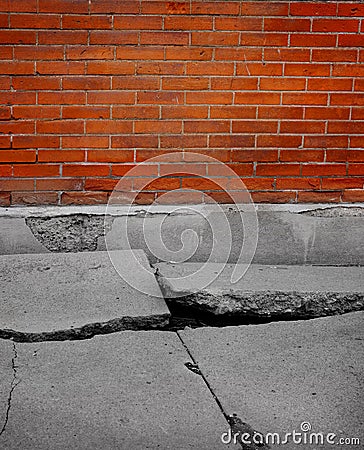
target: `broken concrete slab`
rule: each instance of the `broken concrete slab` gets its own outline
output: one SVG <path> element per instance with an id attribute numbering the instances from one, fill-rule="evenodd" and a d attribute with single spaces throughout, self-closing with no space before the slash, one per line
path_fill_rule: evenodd
<path id="1" fill-rule="evenodd" d="M 5 432 L 0 438 L 0 447 L 8 450 L 89 449 L 181 449 L 213 449 L 236 448 L 222 444 L 220 437 L 228 425 L 214 399 L 201 377 L 186 368 L 185 363 L 192 362 L 186 350 L 175 333 L 145 332 L 123 332 L 82 341 L 51 342 L 16 344 L 18 355 L 17 363 L 20 381 L 14 392 L 10 417 Z"/>
<path id="2" fill-rule="evenodd" d="M 13 347 L 13 343 L 9 341 L 0 339 L 0 408 L 0 439 L 8 420 L 9 416 L 9 411 L 11 396 L 11 392 L 13 385 L 14 379 L 13 360 L 14 356 Z"/>
<path id="3" fill-rule="evenodd" d="M 263 319 L 288 319 L 309 318 L 337 314 L 364 309 L 364 268 L 360 267 L 287 266 L 269 266 L 251 265 L 238 282 L 232 283 L 232 276 L 237 269 L 243 275 L 245 267 L 230 264 L 223 267 L 219 264 L 186 263 L 180 264 L 159 263 L 157 275 L 162 291 L 171 308 L 175 305 L 220 317 L 235 317 Z"/>
<path id="4" fill-rule="evenodd" d="M 36 341 L 50 339 L 61 339 L 84 338 L 97 334 L 129 329 L 151 328 L 166 325 L 170 314 L 148 262 L 143 251 L 117 251 L 117 256 L 122 263 L 129 280 L 136 280 L 141 287 L 148 285 L 149 296 L 134 289 L 121 277 L 112 264 L 107 252 L 28 255 L 9 255 L 0 257 L 1 288 L 0 317 L 0 336 L 20 340 Z M 135 260 L 139 261 L 145 270 L 135 271 Z"/>
<path id="5" fill-rule="evenodd" d="M 338 448 L 338 438 L 359 438 L 362 445 L 364 438 L 363 412 L 364 330 L 364 312 L 358 312 L 339 316 L 323 318 L 306 321 L 284 322 L 236 327 L 188 329 L 178 332 L 226 411 L 233 413 L 262 433 L 279 433 L 282 440 L 287 433 L 295 431 L 303 433 L 301 426 L 306 428 L 308 438 L 311 433 L 336 434 L 335 443 Z M 323 446 L 294 445 L 291 436 L 286 448 L 333 448 L 326 440 Z M 344 448 L 360 448 L 353 443 Z"/>

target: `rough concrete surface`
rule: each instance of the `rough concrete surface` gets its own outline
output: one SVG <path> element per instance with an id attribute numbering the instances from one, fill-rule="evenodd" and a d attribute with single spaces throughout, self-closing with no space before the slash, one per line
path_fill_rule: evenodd
<path id="1" fill-rule="evenodd" d="M 220 437 L 228 425 L 201 377 L 186 368 L 185 363 L 192 361 L 175 333 L 143 332 L 123 332 L 84 341 L 16 344 L 19 382 L 13 393 L 11 412 L 5 432 L 0 437 L 0 448 L 11 450 L 56 450 L 125 449 L 136 450 L 153 449 L 194 450 L 232 448 L 221 443 Z M 7 350 L 4 359 L 10 365 L 11 351 Z M 5 375 L 7 388 L 11 380 L 11 371 Z M 7 407 L 2 400 L 2 408 Z M 4 341 L 0 340 L 1 350 Z M 5 382 L 2 376 L 0 385 Z"/>
<path id="2" fill-rule="evenodd" d="M 39 254 L 48 252 L 48 249 L 38 241 L 26 224 L 24 218 L 0 217 L 0 255 L 7 255 L 29 253 L 34 253 Z"/>
<path id="3" fill-rule="evenodd" d="M 160 263 L 156 265 L 159 274 L 158 279 L 164 295 L 169 301 L 171 305 L 175 304 L 194 308 L 199 311 L 219 316 L 267 318 L 309 318 L 337 314 L 364 309 L 364 268 L 358 267 L 288 266 L 271 266 L 251 265 L 243 277 L 237 282 L 233 284 L 231 278 L 236 266 L 232 264 L 226 265 L 223 271 L 219 273 L 220 265 L 209 263 L 204 274 L 206 281 L 204 285 L 202 275 L 197 278 L 189 278 L 190 274 L 196 273 L 204 265 L 200 263 L 190 263 L 176 264 Z M 208 280 L 213 280 L 212 284 L 208 284 Z M 201 285 L 205 286 L 202 290 Z"/>
<path id="4" fill-rule="evenodd" d="M 169 312 L 152 271 L 136 271 L 131 252 L 124 251 L 117 254 L 124 263 L 129 279 L 137 279 L 141 286 L 147 284 L 151 295 L 145 295 L 129 286 L 117 273 L 106 252 L 29 255 L 9 255 L 0 257 L 0 291 L 1 295 L 0 310 L 0 337 L 13 337 L 19 340 L 63 339 L 88 337 L 98 333 L 104 333 L 126 329 L 136 329 L 146 327 L 160 326 L 168 322 Z M 150 269 L 149 263 L 142 251 L 133 251 L 144 266 Z"/>
<path id="5" fill-rule="evenodd" d="M 0 339 L 0 444 L 1 442 L 1 436 L 3 432 L 9 417 L 9 404 L 11 400 L 11 392 L 14 380 L 14 376 L 12 360 L 14 356 L 13 348 L 13 344 L 11 341 L 5 340 Z"/>
<path id="6" fill-rule="evenodd" d="M 335 433 L 338 438 L 345 437 L 360 438 L 361 445 L 338 445 L 310 446 L 290 444 L 282 447 L 291 449 L 302 448 L 346 448 L 351 449 L 362 448 L 364 437 L 363 404 L 364 341 L 363 311 L 340 316 L 297 322 L 284 322 L 236 327 L 188 329 L 178 332 L 226 411 L 230 414 L 234 413 L 254 427 L 264 433 L 277 432 L 283 437 L 285 433 L 296 431 L 301 432 L 300 426 L 302 422 L 309 422 L 312 428 L 312 432 Z"/>

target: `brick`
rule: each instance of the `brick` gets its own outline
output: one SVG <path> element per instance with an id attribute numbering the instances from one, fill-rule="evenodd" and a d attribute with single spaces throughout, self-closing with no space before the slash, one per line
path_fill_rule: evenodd
<path id="1" fill-rule="evenodd" d="M 13 92 L 7 91 L 9 92 L 2 92 L 1 95 L 1 103 L 4 105 L 8 104 L 9 105 L 31 104 L 34 104 L 36 101 L 36 96 L 35 92 L 17 92 L 11 91 Z"/>
<path id="2" fill-rule="evenodd" d="M 188 177 L 186 178 L 182 178 L 182 188 L 186 189 L 201 190 L 221 190 L 223 186 L 227 184 L 227 180 L 222 181 L 222 186 L 221 186 L 218 179 L 217 178 L 215 183 L 213 179 L 208 179 L 200 177 L 192 178 L 193 177 Z"/>
<path id="3" fill-rule="evenodd" d="M 286 191 L 282 192 L 277 191 L 273 192 L 251 192 L 251 197 L 255 203 L 294 203 L 296 198 L 296 192 L 290 192 Z"/>
<path id="4" fill-rule="evenodd" d="M 154 1 L 152 2 L 141 2 L 141 12 L 144 14 L 185 14 L 190 13 L 190 5 L 188 2 L 180 1 L 169 2 L 163 1 Z"/>
<path id="5" fill-rule="evenodd" d="M 13 148 L 22 148 L 26 149 L 33 148 L 59 148 L 60 144 L 60 138 L 56 136 L 48 136 L 26 135 L 20 136 L 13 136 Z"/>
<path id="6" fill-rule="evenodd" d="M 76 104 L 84 104 L 86 100 L 86 95 L 84 92 L 70 91 L 61 91 L 57 92 L 38 92 L 38 105 L 44 104 L 48 104 L 52 105 L 57 104 L 66 104 L 64 105 L 71 104 L 69 105 Z"/>
<path id="7" fill-rule="evenodd" d="M 10 148 L 10 144 L 11 144 L 10 140 L 10 136 L 0 136 L 0 149 L 9 148 Z M 4 152 L 2 151 L 0 154 L 1 154 Z"/>
<path id="8" fill-rule="evenodd" d="M 110 60 L 114 58 L 114 51 L 112 47 L 105 47 L 91 46 L 87 47 L 71 46 L 66 49 L 66 56 L 68 60 L 94 60 L 92 59 L 101 60 Z"/>
<path id="9" fill-rule="evenodd" d="M 142 46 L 134 47 L 130 47 L 122 46 L 116 48 L 116 55 L 117 59 L 130 60 L 140 60 L 144 61 L 151 60 L 164 60 L 164 51 L 163 47 L 140 47 Z M 174 59 L 172 58 L 166 58 L 169 59 Z"/>
<path id="10" fill-rule="evenodd" d="M 70 31 L 57 30 L 53 31 L 38 31 L 38 43 L 41 44 L 51 45 L 52 44 L 87 44 L 88 35 L 87 31 Z"/>
<path id="11" fill-rule="evenodd" d="M 217 148 L 241 148 L 254 147 L 254 136 L 244 135 L 237 135 L 230 134 L 226 135 L 214 135 L 210 136 L 210 140 L 209 143 L 210 147 Z"/>
<path id="12" fill-rule="evenodd" d="M 244 31 L 262 31 L 263 27 L 263 22 L 262 18 L 242 17 L 215 17 L 215 30 L 224 30 L 231 31 L 235 30 Z"/>
<path id="13" fill-rule="evenodd" d="M 310 62 L 310 49 L 298 48 L 266 48 L 264 52 L 264 57 L 265 61 L 273 61 L 292 62 L 296 61 L 303 62 Z"/>
<path id="14" fill-rule="evenodd" d="M 63 176 L 67 177 L 100 176 L 108 176 L 110 173 L 110 165 L 104 165 L 100 164 L 96 165 L 92 164 L 64 164 L 62 170 Z"/>
<path id="15" fill-rule="evenodd" d="M 322 181 L 322 188 L 325 189 L 363 189 L 364 183 L 364 179 L 363 177 L 357 178 L 352 177 L 350 178 L 323 178 Z"/>
<path id="16" fill-rule="evenodd" d="M 79 76 L 75 77 L 64 77 L 62 80 L 62 88 L 66 90 L 96 90 L 111 89 L 111 77 L 102 77 L 82 76 L 82 77 Z"/>
<path id="17" fill-rule="evenodd" d="M 3 90 L 10 90 L 11 80 L 10 76 L 0 76 L 0 89 Z"/>
<path id="18" fill-rule="evenodd" d="M 128 30 L 126 29 L 135 30 L 162 30 L 162 17 L 158 16 L 151 17 L 145 16 L 147 17 L 139 16 L 114 16 L 114 29 L 119 29 Z"/>
<path id="19" fill-rule="evenodd" d="M 13 192 L 22 191 L 33 191 L 34 189 L 34 181 L 29 179 L 22 180 L 20 179 L 0 179 L 0 191 L 9 191 Z"/>
<path id="20" fill-rule="evenodd" d="M 87 160 L 90 162 L 104 162 L 108 163 L 119 162 L 133 162 L 134 158 L 134 152 L 132 151 L 122 149 L 120 150 L 89 150 L 87 154 Z"/>
<path id="21" fill-rule="evenodd" d="M 62 147 L 65 148 L 108 148 L 109 144 L 108 137 L 92 136 L 64 136 L 62 139 Z M 90 123 L 89 121 L 87 125 Z M 101 123 L 104 121 L 100 122 Z"/>
<path id="22" fill-rule="evenodd" d="M 167 16 L 164 20 L 164 29 L 167 30 L 213 30 L 213 17 L 204 17 L 182 16 Z"/>
<path id="23" fill-rule="evenodd" d="M 0 120 L 9 120 L 11 117 L 11 112 L 10 107 L 0 107 Z"/>
<path id="24" fill-rule="evenodd" d="M 349 119 L 350 113 L 350 108 L 325 107 L 305 107 L 305 119 L 319 119 L 323 120 L 328 119 L 339 119 L 345 120 Z"/>
<path id="25" fill-rule="evenodd" d="M 134 104 L 135 100 L 135 95 L 133 92 L 117 91 L 109 90 L 111 91 L 101 91 L 99 92 L 95 91 L 91 91 L 87 93 L 87 103 L 90 104 L 111 104 L 109 105 L 118 104 Z"/>
<path id="26" fill-rule="evenodd" d="M 106 45 L 129 45 L 133 44 L 134 45 L 138 44 L 138 32 L 110 31 L 98 31 L 90 30 L 90 44 L 95 45 L 93 44 Z"/>
<path id="27" fill-rule="evenodd" d="M 253 33 L 247 32 L 249 33 L 241 32 L 241 45 L 246 46 L 254 46 L 273 47 L 288 46 L 288 34 L 280 33 Z"/>
<path id="28" fill-rule="evenodd" d="M 245 178 L 245 176 L 242 180 L 245 186 L 248 190 L 269 190 L 273 189 L 274 183 L 274 179 L 272 178 Z M 239 189 L 240 185 L 240 183 L 236 185 L 236 188 Z"/>
<path id="29" fill-rule="evenodd" d="M 254 1 L 243 1 L 241 5 L 241 14 L 244 16 L 248 15 L 257 16 L 286 16 L 288 13 L 288 2 L 276 2 L 272 1 L 268 2 Z"/>
<path id="30" fill-rule="evenodd" d="M 340 202 L 341 191 L 321 191 L 319 192 L 299 191 L 297 196 L 298 202 L 307 203 L 336 203 Z"/>
<path id="31" fill-rule="evenodd" d="M 339 3 L 338 6 L 338 16 L 357 17 L 363 17 L 364 15 L 364 9 L 363 5 L 358 2 L 347 2 L 343 3 Z"/>
<path id="32" fill-rule="evenodd" d="M 299 78 L 260 78 L 260 90 L 285 91 L 300 91 L 305 90 L 306 80 Z"/>
<path id="33" fill-rule="evenodd" d="M 116 2 L 113 0 L 92 0 L 90 4 L 90 13 L 104 13 L 106 10 L 108 13 L 129 14 L 139 14 L 139 3 L 134 0 L 130 1 Z"/>
<path id="34" fill-rule="evenodd" d="M 133 181 L 133 189 L 136 190 L 142 189 L 145 190 L 170 190 L 179 189 L 181 186 L 181 181 L 179 177 L 163 177 L 149 181 L 149 178 L 135 178 Z"/>
<path id="35" fill-rule="evenodd" d="M 282 163 L 274 164 L 266 164 L 258 163 L 256 169 L 256 175 L 259 176 L 300 176 L 300 164 L 280 164 Z"/>
<path id="36" fill-rule="evenodd" d="M 165 31 L 167 32 L 142 31 L 140 34 L 140 45 L 174 45 L 172 46 L 180 45 L 188 45 L 189 41 L 189 34 L 184 32 L 179 32 Z"/>
<path id="37" fill-rule="evenodd" d="M 239 42 L 239 33 L 235 32 L 218 32 L 192 32 L 191 37 L 192 45 L 205 46 L 237 46 Z"/>
<path id="38" fill-rule="evenodd" d="M 36 65 L 37 72 L 40 74 L 58 74 L 63 75 L 80 74 L 84 74 L 85 70 L 85 63 L 83 62 L 54 61 L 50 62 L 37 62 Z"/>
<path id="39" fill-rule="evenodd" d="M 285 106 L 281 107 L 277 106 L 271 107 L 273 106 L 258 106 L 258 119 L 285 119 L 283 118 L 291 119 L 303 119 L 303 113 L 304 109 L 303 107 Z"/>
<path id="40" fill-rule="evenodd" d="M 9 12 L 36 12 L 37 10 L 37 0 L 0 0 L 0 11 Z"/>
<path id="41" fill-rule="evenodd" d="M 159 91 L 153 92 L 143 92 L 141 91 L 137 93 L 137 103 L 142 104 L 179 104 L 183 103 L 183 93 L 179 92 L 170 91 L 166 92 Z"/>
<path id="42" fill-rule="evenodd" d="M 0 71 L 2 75 L 9 74 L 16 74 L 33 75 L 34 73 L 34 63 L 32 62 L 0 62 Z"/>
<path id="43" fill-rule="evenodd" d="M 345 202 L 363 202 L 364 200 L 364 189 L 352 189 L 354 190 L 349 189 L 345 189 L 343 192 L 342 197 L 342 201 Z"/>
<path id="44" fill-rule="evenodd" d="M 288 31 L 295 32 L 306 31 L 310 31 L 311 23 L 310 19 L 300 19 L 294 18 L 296 19 L 280 18 L 264 18 L 264 31 Z"/>
<path id="45" fill-rule="evenodd" d="M 46 121 L 38 122 L 36 127 L 37 133 L 48 134 L 60 134 L 58 133 L 66 134 L 70 134 L 75 133 L 79 134 L 83 133 L 84 129 L 84 125 L 83 121 L 65 120 L 57 120 L 55 121 Z"/>
<path id="46" fill-rule="evenodd" d="M 251 163 L 236 163 L 234 164 L 229 164 L 227 165 L 236 175 L 241 176 L 251 176 L 253 175 L 254 165 Z M 220 164 L 209 164 L 207 165 L 208 175 L 213 176 L 226 176 L 227 172 L 226 168 L 224 165 L 222 168 Z"/>
<path id="47" fill-rule="evenodd" d="M 56 60 L 63 59 L 64 50 L 63 46 L 44 46 L 40 45 L 34 46 L 29 46 L 23 45 L 18 47 L 14 47 L 14 59 L 19 60 Z"/>
<path id="48" fill-rule="evenodd" d="M 351 115 L 352 120 L 357 120 L 364 119 L 364 108 L 357 107 L 359 108 L 353 107 L 352 110 L 352 117 Z M 344 117 L 344 119 L 347 119 L 349 117 Z M 346 109 L 348 109 L 347 107 Z"/>
<path id="49" fill-rule="evenodd" d="M 83 162 L 85 159 L 85 151 L 83 150 L 38 150 L 38 161 L 41 162 Z"/>
<path id="50" fill-rule="evenodd" d="M 118 185 L 118 180 L 114 179 L 98 178 L 87 178 L 85 181 L 85 190 L 94 191 L 112 191 L 118 188 L 121 190 L 131 190 L 132 187 L 131 182 L 124 179 L 122 182 L 122 186 Z"/>
<path id="51" fill-rule="evenodd" d="M 207 147 L 207 135 L 184 135 L 165 135 L 160 137 L 160 147 L 163 148 L 174 149 L 187 148 L 194 149 L 203 147 Z"/>
<path id="52" fill-rule="evenodd" d="M 131 121 L 109 120 L 100 120 L 98 121 L 90 121 L 86 122 L 86 133 L 95 134 L 93 133 L 100 134 L 114 134 L 131 133 L 133 130 L 133 126 Z M 102 138 L 104 145 L 99 147 L 108 147 L 108 140 L 107 136 Z M 97 139 L 94 140 L 97 141 Z"/>
<path id="53" fill-rule="evenodd" d="M 0 194 L 0 205 L 1 207 L 5 207 L 10 206 L 10 193 L 3 192 L 1 193 Z"/>
<path id="54" fill-rule="evenodd" d="M 277 76 L 282 75 L 283 71 L 283 64 L 277 64 L 251 63 L 245 64 L 247 63 L 237 63 L 237 75 L 253 76 L 262 75 L 272 76 L 277 75 Z"/>
<path id="55" fill-rule="evenodd" d="M 33 121 L 0 121 L 0 133 L 9 134 L 30 134 L 34 133 L 35 129 L 35 122 Z"/>
<path id="56" fill-rule="evenodd" d="M 344 136 L 330 136 L 324 135 L 326 136 L 305 136 L 304 143 L 304 148 L 348 148 L 348 137 Z"/>
<path id="57" fill-rule="evenodd" d="M 171 157 L 171 153 L 173 153 L 173 161 L 182 161 L 183 155 L 181 151 L 179 150 L 169 150 L 171 149 L 165 150 L 150 149 L 148 150 L 138 150 L 136 153 L 136 161 L 139 162 L 143 162 L 152 158 L 158 157 L 160 158 L 165 155 L 167 155 L 168 160 L 166 161 L 171 162 L 172 158 Z M 159 159 L 162 162 L 161 160 Z"/>
<path id="58" fill-rule="evenodd" d="M 62 111 L 62 118 L 65 119 L 83 119 L 83 118 L 87 119 L 91 118 L 106 119 L 110 118 L 110 107 L 106 106 L 107 107 L 97 106 L 63 106 Z"/>
<path id="59" fill-rule="evenodd" d="M 345 78 L 341 79 L 333 78 L 330 79 L 326 78 L 318 78 L 314 79 L 308 79 L 308 90 L 311 91 L 352 91 L 352 80 Z"/>
<path id="60" fill-rule="evenodd" d="M 13 47 L 9 46 L 0 46 L 0 60 L 9 60 L 13 59 Z"/>
<path id="61" fill-rule="evenodd" d="M 364 104 L 364 94 L 358 93 L 333 93 L 330 97 L 330 104 L 333 105 L 337 105 L 358 106 L 363 106 Z"/>
<path id="62" fill-rule="evenodd" d="M 312 50 L 312 61 L 333 62 L 357 62 L 357 50 L 337 49 L 321 49 L 319 50 Z"/>
<path id="63" fill-rule="evenodd" d="M 204 14 L 208 15 L 212 14 L 217 15 L 235 15 L 239 14 L 239 5 L 237 2 L 221 1 L 211 2 L 213 1 L 200 1 L 192 2 L 191 9 L 192 14 Z"/>
<path id="64" fill-rule="evenodd" d="M 280 133 L 285 134 L 325 134 L 325 121 L 282 121 L 280 127 Z"/>
<path id="65" fill-rule="evenodd" d="M 209 48 L 202 47 L 192 48 L 182 48 L 166 47 L 166 60 L 189 60 L 202 61 L 206 60 L 208 61 L 212 59 L 212 55 L 213 49 Z M 145 50 L 149 50 L 147 47 Z M 152 58 L 155 59 L 157 58 Z"/>
<path id="66" fill-rule="evenodd" d="M 183 157 L 184 161 L 198 162 L 202 161 L 200 155 L 207 156 L 221 162 L 230 162 L 231 158 L 231 150 L 211 149 L 193 149 L 191 154 L 188 150 L 184 152 Z M 202 159 L 205 160 L 206 158 Z"/>
<path id="67" fill-rule="evenodd" d="M 302 167 L 302 175 L 305 176 L 346 176 L 346 164 L 303 164 Z"/>
<path id="68" fill-rule="evenodd" d="M 215 48 L 215 60 L 236 61 L 262 61 L 262 48 L 245 47 L 243 48 Z M 190 59 L 196 59 L 195 57 Z"/>
<path id="69" fill-rule="evenodd" d="M 278 161 L 278 150 L 232 150 L 231 161 L 236 162 L 274 162 Z"/>
<path id="70" fill-rule="evenodd" d="M 158 137 L 154 135 L 125 135 L 121 136 L 112 136 L 112 147 L 115 148 L 152 148 L 158 146 Z"/>
<path id="71" fill-rule="evenodd" d="M 61 205 L 83 205 L 102 204 L 106 204 L 108 199 L 108 194 L 105 192 L 64 192 L 61 196 Z"/>
<path id="72" fill-rule="evenodd" d="M 159 106 L 113 106 L 112 111 L 112 117 L 115 119 L 133 119 L 152 118 L 156 119 L 159 118 Z"/>
<path id="73" fill-rule="evenodd" d="M 88 13 L 88 0 L 53 0 L 50 2 L 47 0 L 39 0 L 39 12 L 64 13 L 69 13 L 73 14 L 82 13 Z"/>
<path id="74" fill-rule="evenodd" d="M 293 47 L 336 47 L 336 36 L 333 34 L 316 34 L 310 33 L 304 34 L 300 34 L 292 34 L 290 40 L 290 46 Z"/>
<path id="75" fill-rule="evenodd" d="M 258 90 L 258 77 L 215 77 L 211 79 L 211 89 L 216 90 L 230 90 L 234 91 L 243 90 Z"/>
<path id="76" fill-rule="evenodd" d="M 278 122 L 269 120 L 270 121 L 258 120 L 245 120 L 241 121 L 232 121 L 232 129 L 233 133 L 258 133 L 256 134 L 265 133 L 277 133 L 278 126 Z"/>
<path id="77" fill-rule="evenodd" d="M 165 62 L 159 61 L 157 62 L 141 62 L 137 63 L 136 68 L 136 74 L 141 75 L 145 74 L 146 75 L 150 74 L 153 75 L 184 75 L 184 63 L 169 62 Z"/>
<path id="78" fill-rule="evenodd" d="M 62 28 L 65 29 L 112 29 L 112 16 L 110 15 L 65 15 L 62 19 Z"/>
<path id="79" fill-rule="evenodd" d="M 364 91 L 364 79 L 357 79 L 356 81 L 355 79 L 354 87 L 354 91 L 362 91 L 360 92 Z M 347 80 L 350 81 L 352 80 Z"/>
<path id="80" fill-rule="evenodd" d="M 157 176 L 158 174 L 159 168 L 158 164 L 133 165 L 134 164 L 112 164 L 112 175 L 115 176 Z M 132 169 L 133 173 L 129 173 Z"/>
<path id="81" fill-rule="evenodd" d="M 82 190 L 84 186 L 84 183 L 82 179 L 72 178 L 58 178 L 48 179 L 36 179 L 36 191 L 71 191 Z"/>
<path id="82" fill-rule="evenodd" d="M 162 106 L 162 118 L 165 119 L 172 119 L 172 118 L 176 119 L 181 118 L 181 119 L 196 118 L 208 118 L 208 106 Z"/>
<path id="83" fill-rule="evenodd" d="M 216 121 L 208 120 L 204 121 L 200 120 L 196 120 L 190 121 L 186 120 L 184 123 L 184 132 L 189 133 L 228 133 L 230 130 L 230 121 L 222 121 L 220 120 Z"/>
<path id="84" fill-rule="evenodd" d="M 0 177 L 11 177 L 12 175 L 12 166 L 10 165 L 2 165 L 4 164 L 0 165 Z"/>
<path id="85" fill-rule="evenodd" d="M 186 64 L 186 71 L 187 75 L 234 75 L 234 63 L 208 62 L 191 62 Z"/>
<path id="86" fill-rule="evenodd" d="M 318 93 L 283 93 L 282 97 L 282 101 L 283 105 L 291 104 L 294 105 L 327 105 L 328 98 L 328 94 Z"/>
<path id="87" fill-rule="evenodd" d="M 235 96 L 235 104 L 256 105 L 276 105 L 280 104 L 280 94 L 276 93 L 254 92 L 237 92 Z"/>
<path id="88" fill-rule="evenodd" d="M 298 76 L 317 77 L 330 76 L 330 64 L 293 64 L 295 63 L 289 64 L 289 63 L 285 65 L 284 74 L 286 76 Z"/>
<path id="89" fill-rule="evenodd" d="M 210 117 L 213 119 L 219 118 L 246 119 L 252 119 L 256 117 L 256 106 L 210 106 Z"/>
<path id="90" fill-rule="evenodd" d="M 346 20 L 341 18 L 339 19 L 324 19 L 320 18 L 320 19 L 313 19 L 312 32 L 338 32 L 343 33 L 358 32 L 359 28 L 359 20 Z"/>
<path id="91" fill-rule="evenodd" d="M 287 178 L 279 179 L 279 177 L 276 181 L 276 187 L 278 190 L 293 189 L 309 189 L 311 190 L 316 189 L 320 189 L 321 185 L 321 180 L 318 178 Z"/>
<path id="92" fill-rule="evenodd" d="M 36 44 L 36 31 L 26 31 L 10 30 L 6 30 L 2 29 L 0 32 L 0 44 Z"/>
<path id="93" fill-rule="evenodd" d="M 293 16 L 336 16 L 336 9 L 337 5 L 336 3 L 316 2 L 292 2 L 290 6 L 290 14 Z"/>
<path id="94" fill-rule="evenodd" d="M 226 92 L 205 92 L 186 92 L 186 103 L 189 104 L 232 104 L 232 93 Z"/>
<path id="95" fill-rule="evenodd" d="M 340 77 L 340 76 L 344 77 L 348 76 L 349 77 L 364 77 L 364 64 L 335 64 L 333 67 L 333 76 Z"/>
<path id="96" fill-rule="evenodd" d="M 162 79 L 162 86 L 163 90 L 202 90 L 206 89 L 207 90 L 209 86 L 209 82 L 208 78 L 194 77 L 167 77 Z"/>
<path id="97" fill-rule="evenodd" d="M 287 148 L 298 148 L 302 142 L 302 138 L 299 136 L 291 136 L 269 135 L 262 135 L 257 137 L 257 147 L 265 147 L 280 148 L 278 147 Z"/>
<path id="98" fill-rule="evenodd" d="M 37 165 L 31 164 L 19 164 L 14 166 L 13 173 L 15 177 L 56 177 L 60 175 L 60 165 L 56 164 L 41 164 Z"/>
<path id="99" fill-rule="evenodd" d="M 133 62 L 106 61 L 89 61 L 87 68 L 87 74 L 108 74 L 112 75 L 125 74 L 134 74 L 135 66 Z"/>
<path id="100" fill-rule="evenodd" d="M 328 133 L 337 134 L 364 134 L 364 121 L 330 121 L 328 125 Z"/>
<path id="101" fill-rule="evenodd" d="M 172 121 L 150 120 L 145 120 L 141 121 L 136 121 L 134 125 L 134 129 L 135 133 L 156 133 L 160 134 L 181 133 L 182 131 L 182 122 L 178 120 L 179 121 Z"/>
<path id="102" fill-rule="evenodd" d="M 40 205 L 38 204 L 47 205 L 58 205 L 58 194 L 55 192 L 46 192 L 42 193 L 34 192 L 16 192 L 11 194 L 11 203 L 14 205 Z"/>
<path id="103" fill-rule="evenodd" d="M 61 15 L 33 14 L 12 14 L 10 17 L 10 24 L 11 28 L 25 28 L 29 29 L 34 28 L 46 28 L 44 29 L 60 28 L 61 19 Z"/>
<path id="104" fill-rule="evenodd" d="M 207 175 L 207 164 L 185 163 L 181 164 L 177 163 L 171 164 L 165 163 L 167 164 L 160 164 L 160 175 L 162 176 L 180 174 L 189 175 L 202 176 Z"/>
<path id="105" fill-rule="evenodd" d="M 61 85 L 60 84 L 60 79 L 52 77 L 42 76 L 29 76 L 25 77 L 13 77 L 13 82 L 12 84 L 14 89 L 19 90 L 59 90 Z"/>

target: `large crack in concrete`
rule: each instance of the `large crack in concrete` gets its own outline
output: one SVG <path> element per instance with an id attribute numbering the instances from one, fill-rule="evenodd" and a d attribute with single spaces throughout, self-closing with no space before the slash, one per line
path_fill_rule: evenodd
<path id="1" fill-rule="evenodd" d="M 88 214 L 72 214 L 67 216 L 45 217 L 36 217 L 32 216 L 25 219 L 27 225 L 37 240 L 49 250 L 52 252 L 74 252 L 93 251 L 97 250 L 98 242 L 99 237 L 106 235 L 112 228 L 114 217 Z"/>
<path id="2" fill-rule="evenodd" d="M 297 214 L 313 217 L 329 218 L 348 217 L 364 217 L 364 207 L 351 207 L 335 206 L 337 207 L 318 208 L 297 212 Z"/>
<path id="3" fill-rule="evenodd" d="M 0 431 L 0 436 L 5 432 L 9 419 L 10 415 L 10 411 L 12 406 L 12 399 L 15 388 L 16 388 L 20 381 L 18 377 L 17 370 L 16 360 L 18 356 L 18 355 L 15 343 L 13 341 L 13 356 L 11 362 L 12 366 L 13 376 L 11 383 L 7 401 L 7 407 L 5 415 L 5 419 L 2 427 Z"/>

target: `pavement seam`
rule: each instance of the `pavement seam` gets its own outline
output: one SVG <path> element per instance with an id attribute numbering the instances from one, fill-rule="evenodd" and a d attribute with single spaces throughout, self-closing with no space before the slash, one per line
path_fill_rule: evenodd
<path id="1" fill-rule="evenodd" d="M 4 423 L 0 431 L 0 436 L 5 432 L 9 419 L 10 415 L 10 411 L 12 406 L 12 397 L 15 389 L 20 382 L 20 379 L 18 378 L 16 360 L 18 356 L 18 354 L 15 343 L 13 341 L 13 356 L 11 361 L 12 365 L 13 377 L 11 382 L 9 394 L 8 393 L 7 406 L 6 413 Z"/>

